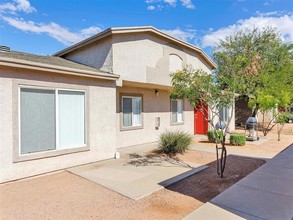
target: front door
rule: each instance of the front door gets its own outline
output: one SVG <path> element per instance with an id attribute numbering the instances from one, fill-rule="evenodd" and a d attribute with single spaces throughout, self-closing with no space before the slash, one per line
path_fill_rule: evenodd
<path id="1" fill-rule="evenodd" d="M 199 105 L 194 109 L 194 134 L 206 134 L 208 130 L 208 123 L 206 119 L 208 118 L 208 108 L 207 106 Z"/>

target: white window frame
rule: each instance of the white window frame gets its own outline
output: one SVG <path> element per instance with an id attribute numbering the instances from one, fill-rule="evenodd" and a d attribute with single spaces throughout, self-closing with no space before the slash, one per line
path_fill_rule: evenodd
<path id="1" fill-rule="evenodd" d="M 19 132 L 18 137 L 18 154 L 20 157 L 25 156 L 35 155 L 42 154 L 50 152 L 56 153 L 61 152 L 67 152 L 71 150 L 84 148 L 87 147 L 87 118 L 86 114 L 87 110 L 86 105 L 87 95 L 85 90 L 75 89 L 59 88 L 53 87 L 31 86 L 23 85 L 19 85 L 18 88 L 18 128 Z M 29 153 L 22 154 L 21 151 L 21 120 L 20 116 L 21 112 L 20 105 L 20 99 L 21 89 L 23 88 L 36 89 L 43 90 L 56 91 L 54 92 L 55 96 L 55 131 L 56 132 L 55 137 L 55 141 L 56 149 L 52 150 Z M 58 96 L 58 92 L 60 91 L 66 91 L 83 92 L 84 94 L 84 144 L 70 147 L 67 149 L 58 149 L 59 145 L 59 126 L 58 103 L 59 101 Z"/>
<path id="2" fill-rule="evenodd" d="M 171 125 L 177 125 L 184 124 L 184 100 L 182 99 L 171 99 L 170 105 L 171 111 L 171 115 L 170 122 L 171 120 Z M 172 121 L 172 112 L 173 114 L 172 103 L 174 101 L 176 101 L 177 106 L 177 110 L 176 115 L 177 121 L 175 122 Z M 179 113 L 178 108 L 178 100 L 181 100 L 182 116 L 182 121 L 178 121 L 178 117 Z"/>
<path id="3" fill-rule="evenodd" d="M 144 127 L 143 126 L 143 97 L 140 95 L 134 96 L 136 95 L 122 95 L 121 98 L 121 129 L 124 130 L 140 128 Z M 140 98 L 141 102 L 140 100 L 140 110 L 141 108 L 140 117 L 140 122 L 142 122 L 138 125 L 124 126 L 123 121 L 123 99 L 125 98 L 129 98 L 133 99 L 136 98 Z M 132 110 L 131 116 L 132 118 L 132 123 L 133 121 L 133 108 Z"/>

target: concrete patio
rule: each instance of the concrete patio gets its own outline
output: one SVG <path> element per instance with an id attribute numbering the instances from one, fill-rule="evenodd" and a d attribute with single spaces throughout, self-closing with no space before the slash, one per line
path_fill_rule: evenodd
<path id="1" fill-rule="evenodd" d="M 149 195 L 172 184 L 196 173 L 208 167 L 204 165 L 180 162 L 170 158 L 153 155 L 154 156 L 146 156 L 145 152 L 151 151 L 152 149 L 156 148 L 156 144 L 149 144 L 147 145 L 143 145 L 121 149 L 118 150 L 121 154 L 121 158 L 116 160 L 111 160 L 94 163 L 69 169 L 67 171 L 104 186 L 125 196 L 132 199 L 137 200 Z"/>
<path id="2" fill-rule="evenodd" d="M 184 220 L 199 219 L 203 219 L 207 220 L 211 219 L 249 219 L 256 220 L 261 219 L 288 220 L 292 220 L 293 216 L 293 144 L 270 160 L 264 165 L 210 201 L 184 218 Z"/>

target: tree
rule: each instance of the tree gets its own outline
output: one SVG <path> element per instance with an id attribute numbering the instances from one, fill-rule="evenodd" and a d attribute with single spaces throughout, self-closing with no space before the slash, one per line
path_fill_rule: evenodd
<path id="1" fill-rule="evenodd" d="M 172 78 L 172 85 L 171 98 L 174 99 L 180 98 L 183 99 L 187 99 L 191 105 L 195 108 L 200 105 L 208 106 L 209 113 L 209 117 L 205 118 L 212 127 L 215 132 L 217 128 L 216 122 L 216 118 L 220 118 L 220 124 L 218 124 L 223 132 L 223 136 L 219 135 L 218 131 L 213 134 L 218 136 L 214 138 L 220 140 L 221 148 L 216 141 L 217 163 L 217 173 L 222 179 L 225 168 L 227 152 L 225 145 L 226 135 L 230 123 L 233 116 L 234 109 L 232 109 L 231 114 L 228 121 L 228 124 L 224 127 L 220 117 L 219 112 L 223 107 L 233 108 L 233 101 L 234 91 L 232 87 L 226 87 L 223 91 L 215 79 L 215 75 L 206 73 L 202 70 L 194 70 L 191 66 L 187 66 L 181 71 L 176 71 L 175 73 L 171 74 Z M 203 115 L 207 115 L 204 108 L 198 108 L 202 113 Z M 220 149 L 220 158 L 218 153 Z"/>
<path id="2" fill-rule="evenodd" d="M 267 27 L 266 28 L 240 31 L 232 35 L 221 41 L 214 51 L 213 56 L 218 65 L 217 74 L 217 78 L 223 89 L 229 86 L 230 78 L 234 83 L 237 78 L 237 84 L 233 85 L 236 92 L 242 96 L 250 97 L 250 106 L 254 108 L 253 117 L 259 111 L 264 114 L 268 112 L 272 112 L 273 116 L 268 124 L 263 125 L 263 131 L 265 136 L 275 126 L 278 121 L 278 111 L 274 111 L 276 107 L 284 109 L 293 101 L 293 57 L 292 53 L 293 47 L 293 43 L 284 43 L 281 38 L 279 33 L 274 29 Z"/>

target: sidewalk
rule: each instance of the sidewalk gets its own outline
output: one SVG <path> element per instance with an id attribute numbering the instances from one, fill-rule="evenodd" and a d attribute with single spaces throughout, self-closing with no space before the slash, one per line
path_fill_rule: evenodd
<path id="1" fill-rule="evenodd" d="M 210 201 L 184 218 L 184 220 L 199 219 L 211 220 L 214 219 L 247 219 L 258 220 L 262 219 L 287 220 L 285 219 L 292 220 L 293 214 L 293 144 L 270 160 L 264 165 Z"/>
<path id="2" fill-rule="evenodd" d="M 236 150 L 237 149 L 231 149 L 228 145 L 227 150 L 227 154 L 230 155 L 235 155 L 249 157 L 266 159 L 270 159 L 274 157 L 278 153 L 271 152 L 267 152 L 249 151 L 241 150 L 241 148 Z M 202 151 L 211 153 L 215 153 L 216 151 L 215 146 L 203 146 L 199 145 L 195 144 L 197 145 L 192 145 L 190 149 L 193 150 Z"/>

